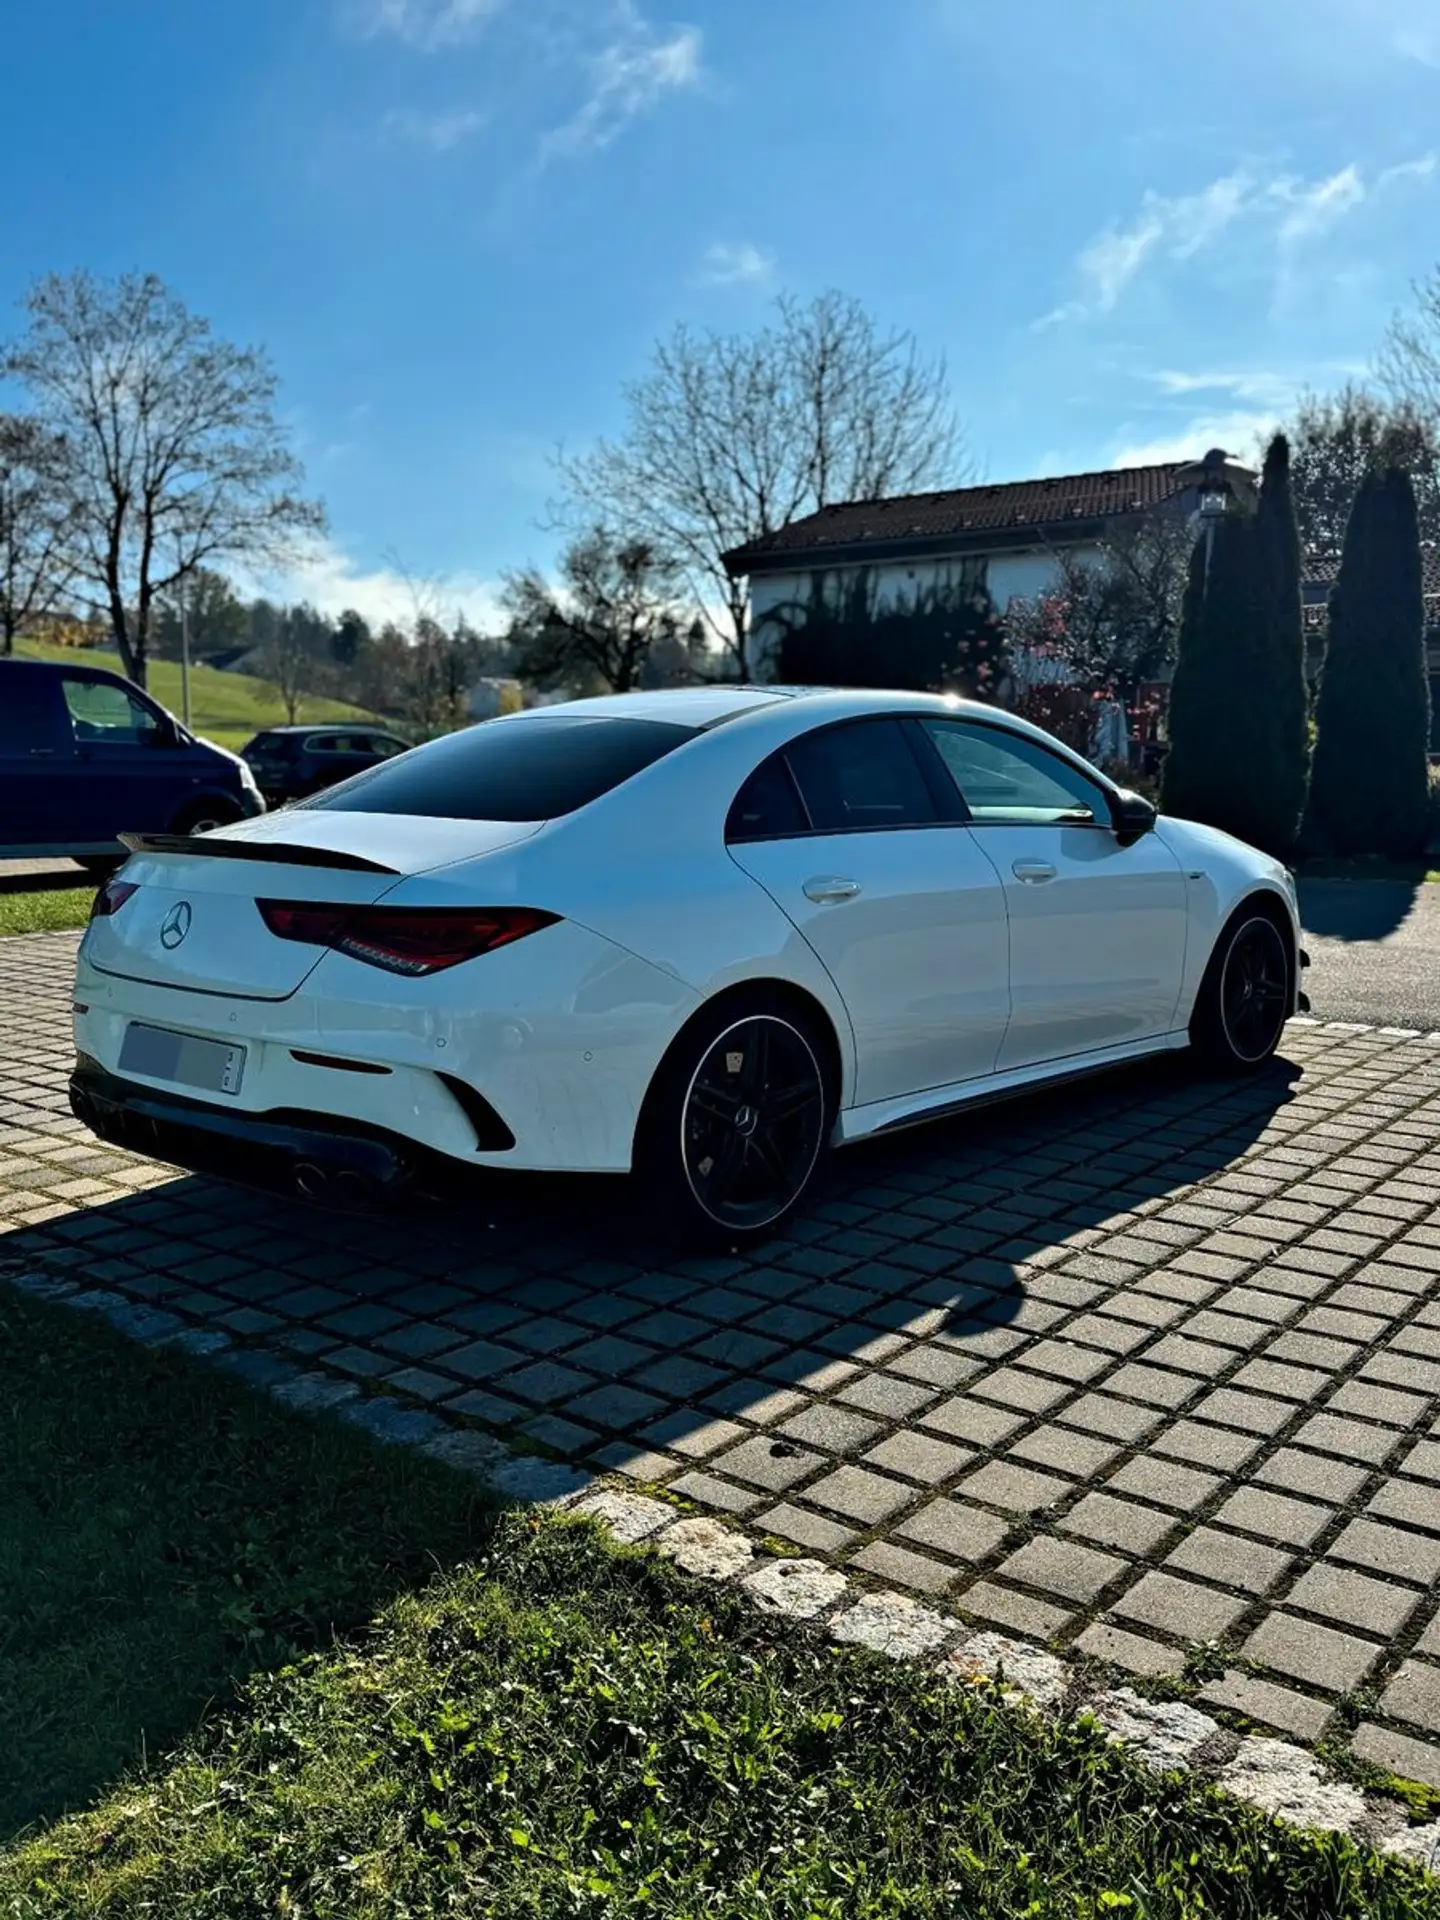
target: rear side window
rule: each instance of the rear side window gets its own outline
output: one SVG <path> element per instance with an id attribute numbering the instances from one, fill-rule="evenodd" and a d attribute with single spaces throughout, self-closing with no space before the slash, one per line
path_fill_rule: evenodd
<path id="1" fill-rule="evenodd" d="M 847 723 L 805 736 L 788 747 L 788 760 L 816 831 L 838 832 L 935 825 L 938 815 L 928 787 L 900 722 L 888 718 Z"/>
<path id="2" fill-rule="evenodd" d="M 62 710 L 58 697 L 58 687 L 51 676 L 31 671 L 27 664 L 0 661 L 0 755 L 18 757 L 55 751 L 62 737 L 60 727 Z"/>
<path id="3" fill-rule="evenodd" d="M 757 768 L 744 783 L 732 804 L 726 826 L 726 840 L 733 843 L 790 837 L 808 832 L 810 824 L 783 754 L 777 754 Z"/>
<path id="4" fill-rule="evenodd" d="M 694 736 L 695 729 L 670 723 L 616 716 L 554 716 L 487 721 L 375 765 L 302 804 L 318 809 L 514 822 L 545 820 L 571 813 L 616 787 Z"/>

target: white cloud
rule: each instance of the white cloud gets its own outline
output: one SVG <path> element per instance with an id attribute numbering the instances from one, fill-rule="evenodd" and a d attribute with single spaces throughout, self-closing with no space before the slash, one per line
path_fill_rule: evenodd
<path id="1" fill-rule="evenodd" d="M 461 109 L 430 111 L 411 109 L 392 109 L 382 117 L 382 131 L 395 138 L 426 147 L 437 153 L 447 152 L 461 144 L 486 124 L 487 116 L 479 110 Z"/>
<path id="2" fill-rule="evenodd" d="M 1114 451 L 1110 464 L 1116 469 L 1196 459 L 1217 446 L 1248 464 L 1258 462 L 1260 442 L 1276 427 L 1279 409 L 1238 410 L 1206 413 L 1194 417 L 1179 430 L 1162 432 L 1147 438 L 1126 439 Z"/>
<path id="3" fill-rule="evenodd" d="M 1356 161 L 1314 181 L 1290 173 L 1265 181 L 1242 169 L 1219 178 L 1191 195 L 1165 196 L 1148 189 L 1130 222 L 1114 222 L 1084 247 L 1075 262 L 1081 291 L 1034 323 L 1033 331 L 1112 312 L 1142 270 L 1160 261 L 1185 263 L 1245 226 L 1264 235 L 1281 257 L 1283 279 L 1286 258 L 1322 237 L 1372 197 L 1400 183 L 1425 183 L 1435 174 L 1440 161 L 1434 152 L 1379 170 L 1370 184 Z"/>
<path id="4" fill-rule="evenodd" d="M 306 602 L 332 617 L 354 607 L 375 627 L 391 621 L 405 627 L 413 622 L 418 608 L 447 621 L 462 613 L 481 632 L 503 626 L 499 583 L 465 571 L 413 580 L 397 565 L 364 566 L 332 540 L 322 538 L 283 570 L 243 583 L 245 590 L 264 595 L 283 604 Z"/>
<path id="5" fill-rule="evenodd" d="M 510 2 L 507 0 L 348 0 L 347 17 L 362 33 L 371 36 L 388 34 L 419 50 L 427 52 L 471 38 Z"/>
<path id="6" fill-rule="evenodd" d="M 676 28 L 668 37 L 658 38 L 627 6 L 624 35 L 603 48 L 590 64 L 590 87 L 585 101 L 570 119 L 551 130 L 541 143 L 541 161 L 597 150 L 610 144 L 632 119 L 653 107 L 666 94 L 695 85 L 701 76 L 701 30 L 689 27 Z"/>
<path id="7" fill-rule="evenodd" d="M 1198 393 L 1224 394 L 1234 398 L 1283 409 L 1295 398 L 1299 389 L 1296 381 L 1290 377 L 1262 371 L 1223 371 L 1190 373 L 1173 370 L 1162 370 L 1150 376 L 1156 387 L 1165 395 L 1182 396 Z"/>
<path id="8" fill-rule="evenodd" d="M 735 243 L 717 242 L 706 248 L 699 277 L 706 284 L 724 286 L 763 282 L 770 279 L 775 269 L 775 256 L 748 242 Z"/>
<path id="9" fill-rule="evenodd" d="M 1284 211 L 1277 231 L 1281 247 L 1295 246 L 1319 236 L 1364 202 L 1367 191 L 1357 166 L 1352 163 L 1327 178 L 1311 183 L 1287 176 L 1272 182 L 1268 190 L 1269 197 Z"/>

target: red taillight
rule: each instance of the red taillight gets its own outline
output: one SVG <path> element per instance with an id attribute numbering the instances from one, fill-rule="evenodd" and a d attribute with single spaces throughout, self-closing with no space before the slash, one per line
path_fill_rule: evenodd
<path id="1" fill-rule="evenodd" d="M 93 899 L 90 912 L 90 919 L 113 916 L 139 889 L 137 883 L 126 882 L 112 877 L 100 887 Z"/>
<path id="2" fill-rule="evenodd" d="M 556 922 L 560 916 L 530 908 L 442 909 L 332 906 L 258 899 L 257 906 L 269 930 L 277 937 L 325 947 L 393 972 L 415 976 L 431 974 L 509 944 Z"/>

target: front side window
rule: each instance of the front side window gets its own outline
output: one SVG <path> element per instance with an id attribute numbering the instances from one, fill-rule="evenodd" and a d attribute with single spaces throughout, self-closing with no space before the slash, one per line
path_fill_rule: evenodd
<path id="1" fill-rule="evenodd" d="M 110 682 L 67 676 L 62 681 L 64 697 L 77 745 L 138 746 L 153 744 L 160 735 L 160 721 L 155 711 L 126 689 Z"/>
<path id="2" fill-rule="evenodd" d="M 934 825 L 938 816 L 928 787 L 900 722 L 890 718 L 844 723 L 803 737 L 789 747 L 786 755 L 815 830 L 824 832 L 864 831 Z"/>
<path id="3" fill-rule="evenodd" d="M 1068 762 L 1022 736 L 993 727 L 926 718 L 921 724 L 957 787 L 976 825 L 1109 824 L 1110 812 L 1104 790 Z"/>
<path id="4" fill-rule="evenodd" d="M 612 790 L 693 737 L 696 729 L 671 723 L 612 715 L 588 716 L 553 714 L 489 720 L 384 760 L 301 804 L 309 808 L 504 822 L 540 821 L 567 815 Z"/>

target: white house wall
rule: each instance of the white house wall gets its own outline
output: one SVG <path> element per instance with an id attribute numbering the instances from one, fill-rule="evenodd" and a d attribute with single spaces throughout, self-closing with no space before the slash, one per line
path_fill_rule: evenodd
<path id="1" fill-rule="evenodd" d="M 782 630 L 774 618 L 777 609 L 808 604 L 816 578 L 823 578 L 827 595 L 839 596 L 864 570 L 872 578 L 877 608 L 905 602 L 919 592 L 958 583 L 967 572 L 973 579 L 978 564 L 985 587 L 998 612 L 1004 613 L 1013 599 L 1032 599 L 1053 588 L 1059 576 L 1054 554 L 1039 549 L 994 555 L 907 562 L 877 562 L 865 569 L 809 567 L 786 573 L 766 573 L 751 577 L 750 591 L 751 664 L 761 678 L 772 659 Z M 1097 557 L 1098 549 L 1081 546 L 1073 550 L 1079 558 Z"/>

